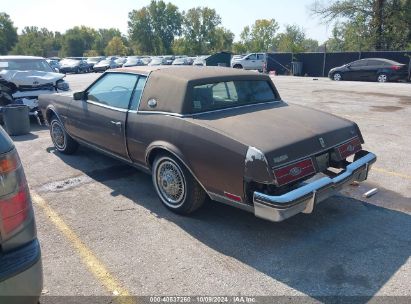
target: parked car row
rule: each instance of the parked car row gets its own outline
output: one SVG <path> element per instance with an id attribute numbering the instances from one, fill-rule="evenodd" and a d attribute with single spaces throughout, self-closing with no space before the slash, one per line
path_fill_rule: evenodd
<path id="1" fill-rule="evenodd" d="M 195 65 L 205 65 L 204 58 L 209 56 L 190 57 L 184 56 L 165 55 L 167 56 L 128 56 L 124 57 L 112 56 L 104 57 L 106 56 L 86 57 L 69 57 L 61 59 L 57 58 L 50 58 L 46 60 L 54 71 L 59 72 L 64 74 L 71 73 L 77 74 L 81 73 L 98 72 L 103 72 L 107 70 L 123 67 L 140 66 L 150 65 L 148 66 L 170 65 L 193 65 L 196 61 Z M 201 61 L 201 64 L 197 63 Z"/>

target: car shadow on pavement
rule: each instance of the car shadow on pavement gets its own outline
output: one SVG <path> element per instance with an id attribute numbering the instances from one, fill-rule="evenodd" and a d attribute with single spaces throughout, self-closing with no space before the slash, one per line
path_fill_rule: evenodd
<path id="1" fill-rule="evenodd" d="M 73 157 L 57 154 L 62 160 L 111 189 L 113 197 L 122 195 L 156 215 L 173 223 L 207 246 L 224 255 L 229 256 L 300 292 L 324 302 L 330 302 L 329 296 L 360 296 L 348 302 L 353 303 L 366 303 L 381 290 L 407 261 L 411 254 L 411 216 L 405 213 L 372 205 L 363 201 L 344 196 L 335 196 L 318 205 L 314 213 L 310 215 L 298 215 L 284 222 L 276 223 L 261 220 L 246 212 L 214 202 L 209 202 L 196 213 L 189 217 L 177 216 L 162 206 L 160 202 L 153 204 L 153 199 L 156 195 L 149 176 L 134 169 L 125 170 L 121 176 L 115 172 L 122 164 L 109 158 L 84 151 Z M 102 178 L 95 171 L 89 172 L 81 164 L 85 163 L 78 158 L 89 158 L 95 161 L 97 156 L 107 169 L 101 170 Z M 380 192 L 386 192 L 392 199 L 404 200 L 405 198 L 394 192 L 380 188 Z M 390 286 L 391 293 L 395 290 Z"/>

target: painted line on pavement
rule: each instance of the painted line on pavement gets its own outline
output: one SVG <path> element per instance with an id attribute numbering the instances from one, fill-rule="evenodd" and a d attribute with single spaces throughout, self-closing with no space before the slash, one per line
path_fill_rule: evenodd
<path id="1" fill-rule="evenodd" d="M 32 200 L 36 205 L 40 207 L 45 214 L 49 219 L 71 244 L 80 256 L 82 261 L 95 278 L 114 296 L 116 296 L 116 302 L 120 304 L 133 304 L 136 302 L 131 298 L 131 294 L 127 289 L 123 288 L 121 283 L 109 272 L 107 268 L 97 257 L 92 251 L 68 225 L 57 212 L 53 210 L 43 198 L 33 191 L 31 191 Z"/>
<path id="2" fill-rule="evenodd" d="M 411 180 L 411 176 L 405 174 L 399 173 L 392 171 L 376 167 L 372 167 L 370 172 L 375 171 L 379 173 L 385 174 L 398 177 L 405 179 Z"/>

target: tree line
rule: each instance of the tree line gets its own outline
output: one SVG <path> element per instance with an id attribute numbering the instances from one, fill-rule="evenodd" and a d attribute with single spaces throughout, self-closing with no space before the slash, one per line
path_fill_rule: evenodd
<path id="1" fill-rule="evenodd" d="M 47 57 L 52 55 L 69 56 L 128 55 L 134 54 L 147 55 L 181 54 L 194 55 L 207 54 L 220 51 L 230 51 L 234 53 L 261 52 L 286 52 L 345 51 L 402 50 L 411 48 L 411 0 L 364 0 L 314 1 L 310 9 L 312 14 L 318 16 L 325 22 L 333 26 L 332 35 L 323 45 L 319 45 L 318 41 L 308 38 L 304 29 L 296 25 L 285 25 L 283 31 L 279 32 L 280 26 L 275 19 L 258 19 L 253 24 L 244 27 L 237 42 L 232 31 L 222 26 L 222 19 L 215 9 L 204 7 L 197 7 L 181 12 L 178 7 L 171 3 L 167 3 L 162 0 L 152 0 L 150 4 L 140 9 L 131 11 L 128 16 L 128 32 L 126 37 L 116 28 L 96 29 L 84 26 L 76 26 L 63 33 L 50 31 L 45 28 L 30 26 L 23 28 L 19 36 L 9 15 L 0 12 L 0 54 L 34 55 Z"/>

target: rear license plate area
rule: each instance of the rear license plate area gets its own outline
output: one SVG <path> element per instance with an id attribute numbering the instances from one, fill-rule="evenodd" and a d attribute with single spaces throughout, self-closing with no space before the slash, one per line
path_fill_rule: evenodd
<path id="1" fill-rule="evenodd" d="M 329 153 L 325 153 L 325 154 L 320 155 L 316 157 L 316 161 L 319 173 L 320 172 L 322 172 L 328 169 L 330 162 L 330 158 Z"/>

